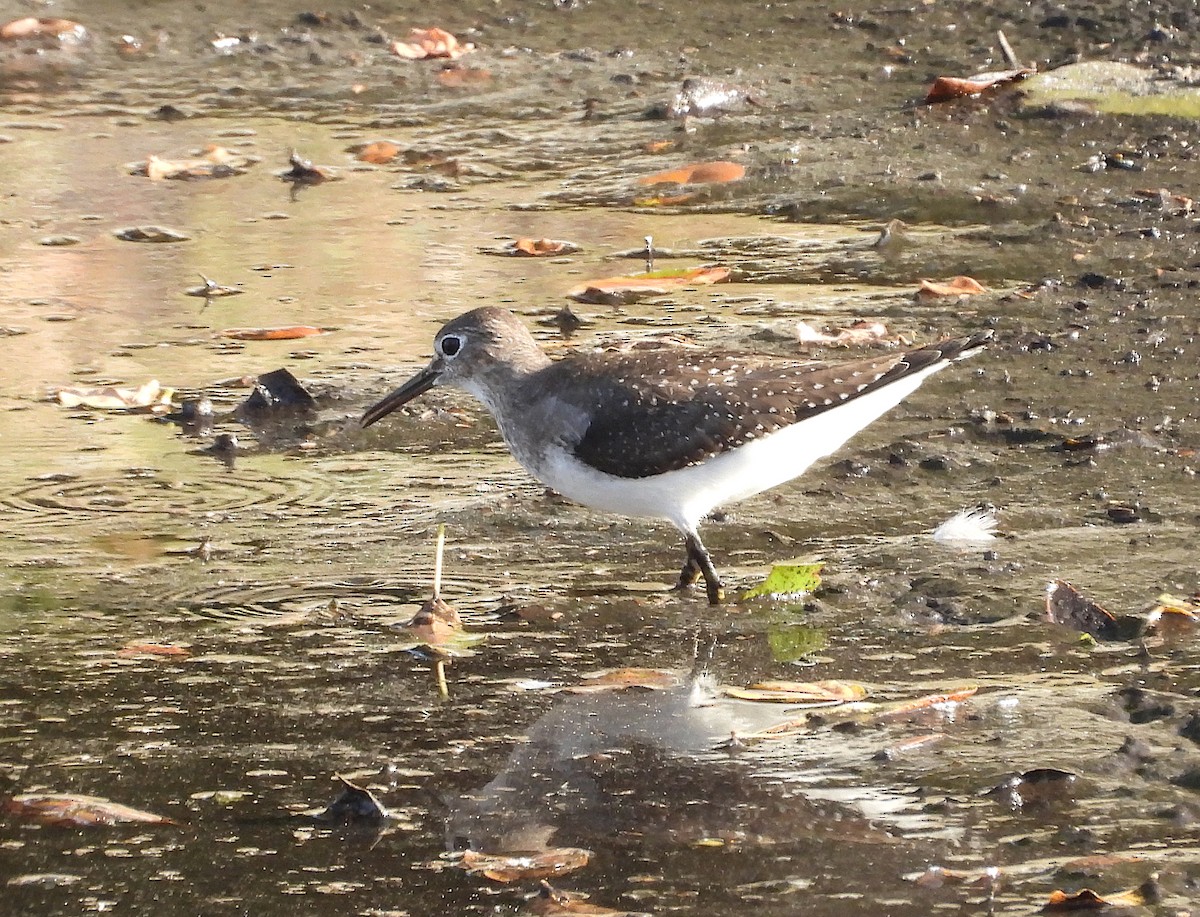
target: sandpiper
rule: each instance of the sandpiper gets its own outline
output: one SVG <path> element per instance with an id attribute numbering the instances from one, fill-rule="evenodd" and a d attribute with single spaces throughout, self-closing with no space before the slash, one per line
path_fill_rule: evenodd
<path id="1" fill-rule="evenodd" d="M 623 353 L 593 352 L 551 361 L 522 323 L 508 310 L 487 306 L 458 316 L 436 333 L 433 358 L 424 369 L 364 413 L 361 425 L 369 426 L 439 383 L 454 386 L 473 394 L 493 416 L 511 453 L 533 476 L 570 499 L 605 512 L 671 521 L 685 537 L 686 557 L 676 588 L 687 588 L 703 575 L 710 604 L 723 600 L 723 585 L 697 532 L 700 521 L 715 508 L 762 492 L 795 478 L 914 391 L 927 377 L 984 346 L 990 331 L 914 349 L 837 364 L 787 362 L 761 358 L 656 349 Z"/>

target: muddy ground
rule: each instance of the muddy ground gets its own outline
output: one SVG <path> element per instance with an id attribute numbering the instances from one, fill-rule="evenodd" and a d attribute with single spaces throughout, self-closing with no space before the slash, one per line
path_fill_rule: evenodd
<path id="1" fill-rule="evenodd" d="M 933 78 L 1005 68 L 995 32 L 1042 71 L 1083 59 L 1133 62 L 1186 97 L 1198 56 L 1196 11 L 1146 3 L 1030 4 L 593 3 L 455 4 L 431 22 L 427 5 L 309 8 L 293 4 L 0 4 L 0 18 L 63 15 L 89 29 L 81 45 L 23 41 L 0 45 L 0 331 L 0 481 L 0 795 L 85 793 L 154 812 L 178 825 L 47 826 L 16 810 L 0 822 L 0 910 L 43 914 L 510 913 L 538 907 L 532 875 L 506 885 L 465 870 L 457 852 L 592 851 L 586 867 L 550 880 L 600 907 L 652 913 L 819 914 L 1037 913 L 1055 892 L 1140 890 L 1135 913 L 1187 914 L 1197 893 L 1198 660 L 1191 619 L 1153 616 L 1160 594 L 1196 595 L 1198 360 L 1197 130 L 1193 121 L 1031 101 L 1020 86 L 931 108 L 920 103 Z M 988 352 L 943 374 L 802 480 L 732 508 L 705 527 L 706 544 L 739 590 L 791 558 L 824 560 L 823 585 L 809 598 L 709 608 L 702 597 L 668 592 L 681 558 L 675 531 L 571 506 L 528 478 L 509 458 L 484 412 L 464 396 L 439 392 L 364 432 L 358 414 L 424 361 L 441 322 L 482 303 L 513 308 L 552 352 L 660 338 L 795 357 L 842 360 L 872 349 L 801 346 L 797 322 L 832 331 L 866 318 L 913 342 L 993 328 Z M 637 271 L 648 234 L 664 267 L 724 264 L 732 281 L 621 305 L 573 304 L 587 325 L 565 336 L 551 320 L 580 281 Z M 214 406 L 214 429 L 201 436 L 164 417 L 61 406 L 63 385 L 140 385 L 151 379 Z M 833 679 L 862 684 L 879 705 L 976 688 L 972 697 L 931 707 L 805 710 L 730 698 L 720 686 Z M 437 525 L 448 537 L 442 589 L 475 639 L 451 644 L 440 695 L 435 652 L 403 625 L 430 593 Z M 317 398 L 314 414 L 238 416 L 255 376 L 286 367 Z M 653 202 L 637 178 L 693 161 L 736 161 L 746 177 Z M 212 143 L 243 159 L 243 174 L 181 182 L 135 174 L 150 156 L 187 158 Z M 1046 585 L 1061 578 L 1126 621 L 1088 633 L 1046 620 Z M 710 118 L 658 118 L 689 76 L 725 81 L 750 99 Z M 311 817 L 337 795 L 336 773 L 370 786 L 393 816 L 383 823 L 331 824 Z M 434 24 L 480 47 L 456 63 L 399 60 L 387 43 Z M 957 510 L 986 502 L 998 508 L 1001 537 L 987 544 L 944 546 L 928 533 Z M 561 693 L 589 673 L 628 665 L 663 670 L 658 690 Z M 582 251 L 541 260 L 494 253 L 518 237 L 569 239 Z M 967 274 L 989 288 L 980 296 L 914 299 L 918 281 Z M 305 325 L 327 333 L 293 340 L 236 341 L 228 329 Z M 328 171 L 320 185 L 282 181 L 290 150 Z M 383 166 L 355 160 L 352 146 L 390 139 L 403 155 Z M 184 242 L 130 243 L 115 234 L 150 225 L 178 231 Z M 184 295 L 202 275 L 244 292 L 210 299 Z M 779 722 L 802 723 L 780 739 L 745 740 Z M 890 245 L 873 244 L 891 219 L 907 226 Z"/>

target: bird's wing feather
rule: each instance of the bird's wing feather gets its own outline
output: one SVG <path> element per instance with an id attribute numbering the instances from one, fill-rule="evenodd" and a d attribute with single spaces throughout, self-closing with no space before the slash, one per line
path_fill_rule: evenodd
<path id="1" fill-rule="evenodd" d="M 952 340 L 904 353 L 893 353 L 841 364 L 762 363 L 761 358 L 746 361 L 730 356 L 680 356 L 672 363 L 657 359 L 654 351 L 624 355 L 586 355 L 554 363 L 549 372 L 571 378 L 580 403 L 573 405 L 591 417 L 577 442 L 566 443 L 577 458 L 600 471 L 620 477 L 640 478 L 686 467 L 826 411 L 937 363 L 960 358 L 983 344 L 984 336 Z"/>

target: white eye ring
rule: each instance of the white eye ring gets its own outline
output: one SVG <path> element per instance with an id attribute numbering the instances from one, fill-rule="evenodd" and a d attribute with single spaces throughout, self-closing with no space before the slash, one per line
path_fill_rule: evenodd
<path id="1" fill-rule="evenodd" d="M 451 334 L 445 336 L 438 341 L 437 347 L 439 354 L 445 358 L 450 359 L 454 357 L 461 351 L 463 343 L 463 339 L 456 335 Z"/>

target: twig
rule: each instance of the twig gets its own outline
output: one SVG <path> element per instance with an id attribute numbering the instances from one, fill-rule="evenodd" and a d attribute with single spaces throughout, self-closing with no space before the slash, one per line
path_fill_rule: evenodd
<path id="1" fill-rule="evenodd" d="M 434 668 L 439 694 L 443 699 L 449 699 L 449 694 L 448 685 L 445 672 L 445 661 L 440 659 L 436 661 Z"/>
<path id="2" fill-rule="evenodd" d="M 445 523 L 438 525 L 435 552 L 435 558 L 433 578 L 433 598 L 436 602 L 440 597 L 440 589 L 443 565 L 443 560 L 445 541 Z"/>
<path id="3" fill-rule="evenodd" d="M 1003 31 L 997 31 L 997 39 L 1006 62 L 1011 69 L 1023 69 L 1023 65 L 1016 56 L 1014 51 L 1007 39 Z"/>

